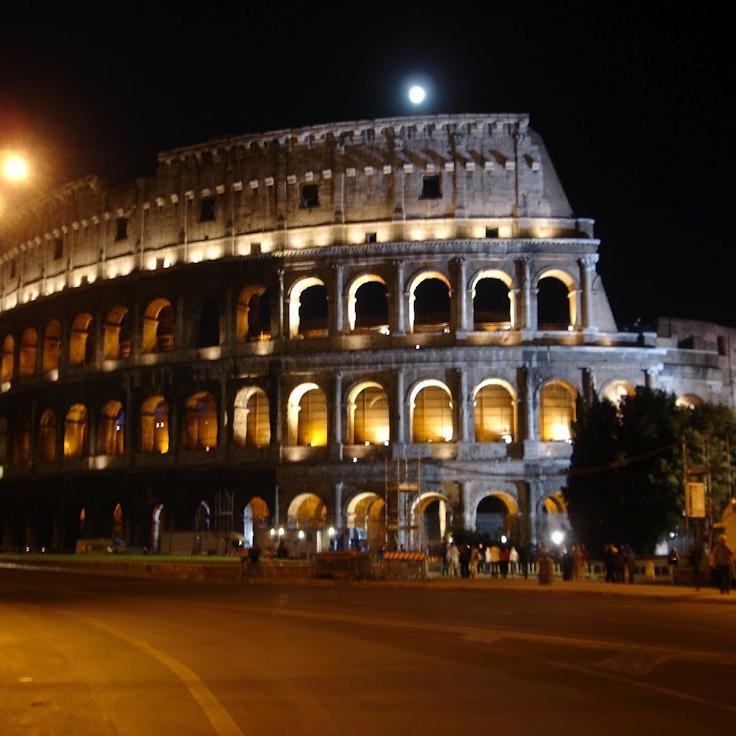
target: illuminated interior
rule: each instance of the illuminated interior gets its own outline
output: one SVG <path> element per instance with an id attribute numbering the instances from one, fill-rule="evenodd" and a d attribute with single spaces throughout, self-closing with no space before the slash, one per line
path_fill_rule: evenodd
<path id="1" fill-rule="evenodd" d="M 411 393 L 409 403 L 411 408 L 412 426 L 411 436 L 414 443 L 435 442 L 449 442 L 453 440 L 454 434 L 453 409 L 451 393 L 448 387 L 439 381 L 429 380 L 416 385 Z"/>
<path id="2" fill-rule="evenodd" d="M 287 408 L 289 444 L 301 446 L 327 446 L 327 404 L 325 395 L 320 387 L 313 383 L 305 383 L 295 388 L 290 395 Z"/>
<path id="3" fill-rule="evenodd" d="M 572 425 L 576 415 L 576 402 L 577 394 L 574 388 L 564 381 L 553 381 L 544 385 L 541 392 L 541 441 L 570 441 Z"/>
<path id="4" fill-rule="evenodd" d="M 259 497 L 254 497 L 244 506 L 243 517 L 243 535 L 247 545 L 252 546 L 256 540 L 256 532 L 259 530 L 264 530 L 268 528 L 269 518 L 269 511 L 266 501 Z"/>
<path id="5" fill-rule="evenodd" d="M 109 311 L 105 319 L 103 338 L 103 355 L 105 360 L 114 360 L 125 359 L 130 356 L 131 342 L 131 333 L 128 308 L 121 306 L 117 306 Z"/>
<path id="6" fill-rule="evenodd" d="M 570 326 L 576 325 L 577 311 L 577 294 L 575 282 L 566 272 L 554 269 L 544 272 L 537 284 L 537 320 L 539 329 L 554 330 L 565 330 Z"/>
<path id="7" fill-rule="evenodd" d="M 380 384 L 373 382 L 363 382 L 354 387 L 348 395 L 348 443 L 353 444 L 382 444 L 389 441 L 390 434 L 389 404 L 387 395 Z"/>
<path id="8" fill-rule="evenodd" d="M 473 306 L 473 329 L 480 331 L 492 331 L 511 328 L 515 322 L 515 301 L 513 283 L 509 275 L 502 271 L 488 268 L 477 275 L 472 286 Z"/>
<path id="9" fill-rule="evenodd" d="M 422 494 L 415 500 L 411 510 L 412 529 L 410 543 L 410 547 L 423 549 L 429 547 L 436 547 L 440 544 L 451 527 L 452 522 L 450 508 L 446 497 L 438 493 L 429 492 Z"/>
<path id="10" fill-rule="evenodd" d="M 64 458 L 78 458 L 83 457 L 86 453 L 88 425 L 88 415 L 87 408 L 82 404 L 75 404 L 70 407 L 67 413 L 65 421 L 64 440 Z"/>
<path id="11" fill-rule="evenodd" d="M 103 407 L 100 414 L 100 421 L 98 429 L 98 454 L 108 456 L 122 456 L 125 451 L 125 416 L 121 402 L 117 401 L 108 401 Z"/>
<path id="12" fill-rule="evenodd" d="M 385 509 L 385 503 L 383 498 L 372 492 L 366 492 L 358 494 L 352 498 L 347 507 L 347 525 L 350 548 L 358 548 L 362 550 L 377 550 L 386 542 Z"/>
<path id="13" fill-rule="evenodd" d="M 516 436 L 515 399 L 514 392 L 508 384 L 499 380 L 491 379 L 481 384 L 476 389 L 474 396 L 474 416 L 475 436 L 476 442 L 513 442 Z"/>
<path id="14" fill-rule="evenodd" d="M 36 372 L 38 348 L 38 332 L 33 328 L 27 328 L 22 332 L 19 356 L 19 375 L 29 377 L 34 376 Z"/>
<path id="15" fill-rule="evenodd" d="M 12 335 L 8 335 L 3 339 L 2 359 L 0 380 L 3 382 L 11 381 L 13 377 L 14 365 L 14 356 L 15 342 Z"/>
<path id="16" fill-rule="evenodd" d="M 693 409 L 703 404 L 703 399 L 699 396 L 695 394 L 689 393 L 677 398 L 676 403 L 677 406 L 689 409 Z"/>
<path id="17" fill-rule="evenodd" d="M 113 511 L 113 525 L 112 536 L 114 540 L 124 540 L 124 523 L 123 512 L 121 504 L 117 503 Z"/>
<path id="18" fill-rule="evenodd" d="M 510 494 L 502 491 L 493 491 L 480 500 L 476 509 L 476 531 L 489 535 L 492 539 L 499 539 L 504 532 L 513 540 L 517 530 L 517 518 L 519 511 L 516 501 Z"/>
<path id="19" fill-rule="evenodd" d="M 352 281 L 348 289 L 347 310 L 349 327 L 351 331 L 372 331 L 388 328 L 389 319 L 388 312 L 388 293 L 384 279 L 376 274 L 363 274 Z"/>
<path id="20" fill-rule="evenodd" d="M 269 403 L 267 395 L 261 388 L 251 386 L 240 389 L 235 397 L 233 432 L 234 443 L 242 447 L 267 447 L 270 443 L 271 434 L 270 429 Z"/>
<path id="21" fill-rule="evenodd" d="M 44 373 L 59 369 L 61 353 L 61 335 L 62 333 L 60 320 L 53 319 L 47 323 L 44 332 L 42 358 L 42 369 Z"/>
<path id="22" fill-rule="evenodd" d="M 39 459 L 45 462 L 53 462 L 56 458 L 56 448 L 57 426 L 56 415 L 52 409 L 47 409 L 41 416 L 39 422 L 38 443 L 37 450 Z"/>
<path id="23" fill-rule="evenodd" d="M 409 291 L 409 331 L 414 332 L 442 332 L 449 329 L 450 317 L 450 303 L 451 285 L 448 279 L 444 274 L 434 271 L 425 271 L 416 276 L 412 281 Z"/>
<path id="24" fill-rule="evenodd" d="M 94 363 L 94 335 L 93 330 L 94 326 L 92 314 L 87 313 L 80 313 L 74 319 L 72 325 L 69 346 L 69 360 L 71 365 L 79 366 L 82 365 L 90 365 Z"/>
<path id="25" fill-rule="evenodd" d="M 152 396 L 143 402 L 140 413 L 140 439 L 139 450 L 145 454 L 166 454 L 169 450 L 169 411 L 168 404 L 162 396 Z"/>
<path id="26" fill-rule="evenodd" d="M 149 303 L 144 313 L 142 343 L 142 353 L 171 352 L 174 348 L 174 315 L 171 303 L 168 299 L 158 298 Z"/>
<path id="27" fill-rule="evenodd" d="M 296 282 L 291 289 L 289 296 L 289 337 L 294 338 L 300 335 L 307 337 L 327 335 L 327 325 L 326 320 L 327 310 L 326 291 L 322 280 L 315 277 L 306 277 Z M 309 298 L 310 316 L 302 308 Z M 305 294 L 308 290 L 312 291 L 309 295 Z"/>
<path id="28" fill-rule="evenodd" d="M 325 504 L 317 495 L 310 493 L 303 493 L 295 497 L 290 504 L 288 509 L 287 516 L 288 527 L 291 529 L 320 530 L 325 528 L 327 520 L 327 510 Z"/>
<path id="29" fill-rule="evenodd" d="M 270 338 L 271 329 L 270 322 L 266 324 L 265 315 L 271 310 L 267 309 L 268 296 L 266 287 L 260 284 L 252 284 L 244 288 L 239 295 L 236 312 L 236 337 L 238 342 Z"/>
<path id="30" fill-rule="evenodd" d="M 635 395 L 635 388 L 630 382 L 623 380 L 614 380 L 607 384 L 602 393 L 603 398 L 618 406 L 625 397 Z"/>
<path id="31" fill-rule="evenodd" d="M 184 449 L 209 451 L 217 446 L 218 432 L 217 404 L 214 397 L 208 392 L 198 392 L 188 398 L 185 404 L 184 441 Z"/>

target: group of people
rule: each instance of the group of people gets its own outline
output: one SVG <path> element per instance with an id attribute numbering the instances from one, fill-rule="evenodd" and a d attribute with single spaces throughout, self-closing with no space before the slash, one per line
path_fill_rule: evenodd
<path id="1" fill-rule="evenodd" d="M 608 544 L 604 547 L 603 554 L 603 561 L 605 569 L 605 581 L 615 583 L 635 583 L 635 578 L 636 557 L 631 547 L 627 544 L 623 544 L 617 547 L 613 544 Z"/>
<path id="2" fill-rule="evenodd" d="M 529 549 L 523 546 L 518 549 L 513 545 L 499 544 L 482 545 L 458 544 L 452 541 L 445 543 L 443 553 L 443 575 L 450 577 L 474 578 L 482 574 L 486 574 L 495 577 L 505 578 L 509 575 L 522 575 L 526 578 L 529 574 L 531 557 Z"/>
<path id="3" fill-rule="evenodd" d="M 736 575 L 736 554 L 729 544 L 725 535 L 721 533 L 714 544 L 707 561 L 712 572 L 713 581 L 719 588 L 721 594 L 730 594 Z M 694 585 L 699 589 L 701 584 L 702 570 L 706 557 L 701 546 L 696 545 L 690 550 L 689 563 L 693 570 Z M 674 583 L 674 570 L 679 564 L 679 555 L 673 547 L 669 553 L 667 559 L 671 577 Z"/>

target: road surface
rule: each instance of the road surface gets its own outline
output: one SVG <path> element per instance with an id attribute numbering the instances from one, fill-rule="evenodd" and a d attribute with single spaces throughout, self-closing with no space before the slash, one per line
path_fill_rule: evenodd
<path id="1" fill-rule="evenodd" d="M 260 584 L 212 585 L 115 578 L 58 572 L 0 569 L 0 735 L 5 736 L 152 736 L 250 736 L 254 734 L 324 735 L 505 734 L 618 734 L 728 734 L 736 731 L 736 606 L 566 592 L 561 585 L 547 591 L 486 586 L 479 590 L 370 584 L 286 585 Z"/>

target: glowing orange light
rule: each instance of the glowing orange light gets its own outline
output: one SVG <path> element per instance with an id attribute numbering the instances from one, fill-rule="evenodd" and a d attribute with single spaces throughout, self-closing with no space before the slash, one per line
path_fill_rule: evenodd
<path id="1" fill-rule="evenodd" d="M 2 166 L 2 174 L 5 179 L 12 182 L 20 182 L 24 181 L 28 178 L 29 170 L 28 164 L 24 158 L 17 154 L 9 154 L 3 159 Z"/>

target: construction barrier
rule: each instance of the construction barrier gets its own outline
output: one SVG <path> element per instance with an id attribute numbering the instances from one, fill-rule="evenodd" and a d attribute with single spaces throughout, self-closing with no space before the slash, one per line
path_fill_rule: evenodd
<path id="1" fill-rule="evenodd" d="M 370 554 L 356 551 L 349 551 L 345 552 L 325 552 L 314 555 L 312 563 L 312 573 L 315 578 L 353 580 L 367 580 L 373 577 L 372 559 Z"/>
<path id="2" fill-rule="evenodd" d="M 425 554 L 421 552 L 399 551 L 388 551 L 383 554 L 382 561 L 376 565 L 376 577 L 380 577 L 384 579 L 426 579 L 427 575 L 427 558 Z"/>

